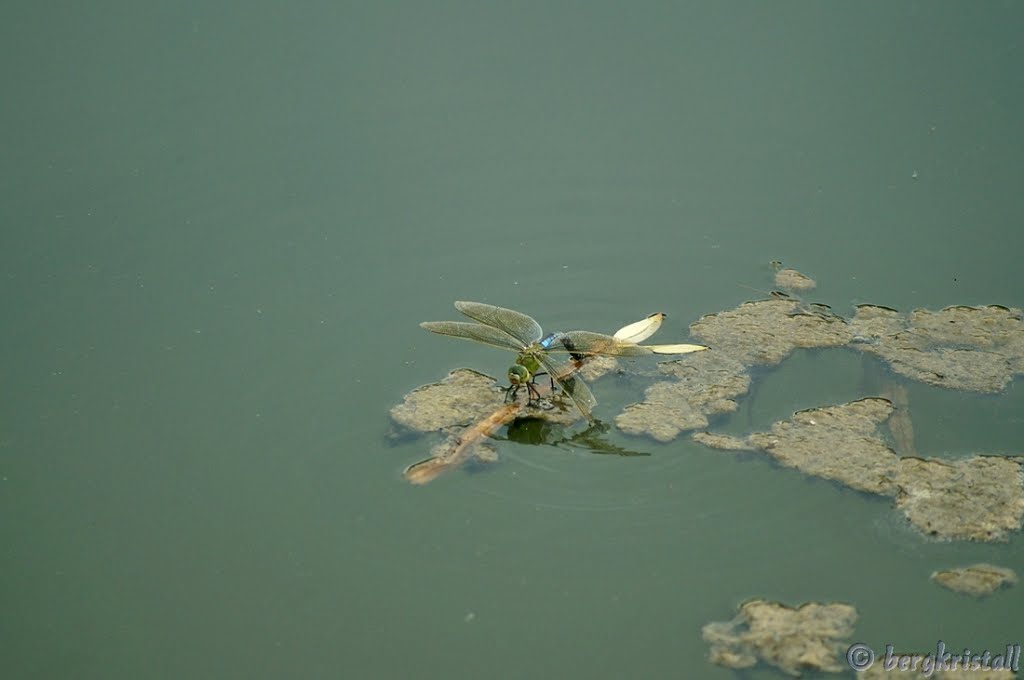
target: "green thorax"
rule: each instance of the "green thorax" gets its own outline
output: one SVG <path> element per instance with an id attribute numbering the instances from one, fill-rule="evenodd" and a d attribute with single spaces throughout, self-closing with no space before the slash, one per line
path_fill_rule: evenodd
<path id="1" fill-rule="evenodd" d="M 535 343 L 519 354 L 516 360 L 517 364 L 527 369 L 531 375 L 537 373 L 542 364 L 536 356 L 537 352 L 543 351 L 539 344 Z"/>

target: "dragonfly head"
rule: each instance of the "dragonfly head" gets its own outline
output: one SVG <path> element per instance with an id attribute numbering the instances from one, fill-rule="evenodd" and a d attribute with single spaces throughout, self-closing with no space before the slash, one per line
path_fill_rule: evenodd
<path id="1" fill-rule="evenodd" d="M 520 364 L 515 364 L 508 369 L 508 378 L 511 385 L 516 386 L 528 383 L 531 374 L 529 370 Z"/>

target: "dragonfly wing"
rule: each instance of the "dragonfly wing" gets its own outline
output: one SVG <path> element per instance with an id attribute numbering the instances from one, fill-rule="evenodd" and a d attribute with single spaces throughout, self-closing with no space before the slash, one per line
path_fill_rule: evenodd
<path id="1" fill-rule="evenodd" d="M 432 332 L 449 336 L 477 341 L 481 343 L 516 352 L 522 351 L 523 346 L 520 341 L 499 329 L 478 323 L 450 321 L 443 321 L 439 322 L 422 322 L 420 326 Z"/>
<path id="2" fill-rule="evenodd" d="M 520 312 L 483 303 L 463 301 L 456 301 L 455 305 L 456 309 L 466 316 L 478 322 L 500 330 L 520 341 L 522 347 L 528 346 L 541 339 L 543 333 L 540 325 L 532 318 Z"/>
<path id="3" fill-rule="evenodd" d="M 670 345 L 648 345 L 642 346 L 656 354 L 683 354 L 701 351 L 709 349 L 708 346 L 692 344 L 674 344 Z"/>
<path id="4" fill-rule="evenodd" d="M 636 344 L 645 340 L 655 333 L 660 327 L 666 315 L 663 313 L 656 313 L 650 315 L 646 318 L 623 327 L 616 332 L 613 337 L 618 341 Z"/>
<path id="5" fill-rule="evenodd" d="M 684 354 L 708 349 L 705 345 L 685 344 L 657 345 L 642 345 L 621 341 L 611 336 L 585 331 L 571 331 L 566 333 L 559 334 L 555 341 L 552 345 L 550 351 L 566 352 L 585 355 L 630 356 L 640 356 L 650 354 Z"/>
<path id="6" fill-rule="evenodd" d="M 566 352 L 587 355 L 626 356 L 640 356 L 652 353 L 648 348 L 632 343 L 620 341 L 612 336 L 588 331 L 569 331 L 558 335 L 550 350 L 554 352 Z"/>
<path id="7" fill-rule="evenodd" d="M 592 423 L 594 419 L 592 412 L 598 402 L 582 378 L 573 374 L 579 369 L 579 363 L 572 361 L 553 361 L 552 357 L 542 354 L 538 356 L 542 364 L 563 390 L 571 399 L 586 419 Z"/>

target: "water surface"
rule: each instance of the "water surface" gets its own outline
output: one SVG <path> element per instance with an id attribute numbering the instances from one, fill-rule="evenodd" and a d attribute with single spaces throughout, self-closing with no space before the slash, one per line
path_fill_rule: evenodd
<path id="1" fill-rule="evenodd" d="M 852 602 L 861 613 L 856 636 L 872 645 L 1001 647 L 1024 631 L 1024 588 L 976 603 L 929 583 L 932 570 L 978 560 L 1024 568 L 1021 537 L 1001 545 L 929 542 L 905 526 L 887 502 L 750 457 L 710 451 L 683 438 L 668 445 L 611 434 L 611 440 L 652 455 L 627 459 L 563 447 L 499 443 L 500 465 L 414 489 L 400 479 L 404 466 L 425 456 L 431 439 L 389 443 L 387 411 L 408 390 L 464 365 L 501 375 L 509 356 L 430 335 L 417 322 L 453 317 L 452 300 L 471 299 L 522 309 L 550 327 L 609 331 L 655 310 L 670 314 L 658 341 L 684 341 L 689 323 L 769 289 L 769 260 L 781 259 L 821 281 L 813 297 L 848 315 L 853 303 L 870 302 L 905 310 L 959 304 L 1023 305 L 1021 242 L 1021 5 L 912 2 L 891 4 L 547 3 L 238 4 L 109 2 L 98 5 L 15 4 L 3 21 L 0 60 L 5 78 L 2 231 L 0 470 L 4 676 L 14 678 L 223 678 L 734 677 L 707 662 L 700 626 L 729 618 L 748 597 Z M 1024 395 L 1018 380 L 1001 396 L 968 395 L 909 386 L 918 449 L 933 457 L 1020 452 Z M 761 375 L 738 413 L 714 424 L 735 434 L 761 429 L 799 409 L 866 396 L 863 358 L 847 350 L 801 353 Z M 643 391 L 643 377 L 595 384 L 599 417 L 608 420 Z"/>

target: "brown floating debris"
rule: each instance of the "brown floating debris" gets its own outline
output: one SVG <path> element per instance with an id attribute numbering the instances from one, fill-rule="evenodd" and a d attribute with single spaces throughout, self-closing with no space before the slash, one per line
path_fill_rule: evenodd
<path id="1" fill-rule="evenodd" d="M 852 345 L 859 350 L 872 353 L 887 361 L 895 372 L 915 380 L 942 387 L 983 392 L 1002 391 L 1016 374 L 1024 373 L 1024 324 L 1020 310 L 993 305 L 982 307 L 955 306 L 936 311 L 920 309 L 905 315 L 887 308 L 862 304 L 849 324 L 856 340 Z"/>
<path id="2" fill-rule="evenodd" d="M 970 458 L 954 461 L 912 458 L 901 458 L 895 480 L 899 488 L 896 498 L 896 505 L 910 521 L 928 534 L 943 538 L 988 541 L 1006 540 L 1009 533 L 1020 529 L 1024 511 L 1024 480 L 1020 462 L 1008 457 L 977 455 Z"/>
<path id="3" fill-rule="evenodd" d="M 647 434 L 659 441 L 671 441 L 683 431 L 706 427 L 710 415 L 732 412 L 737 409 L 736 398 L 746 393 L 749 389 L 750 377 L 745 368 L 739 361 L 717 351 L 707 351 L 674 361 L 659 364 L 659 371 L 676 379 L 657 383 L 647 388 L 643 402 L 627 406 L 615 420 L 616 427 L 629 434 Z"/>
<path id="4" fill-rule="evenodd" d="M 1008 568 L 988 564 L 981 563 L 949 570 L 936 571 L 931 576 L 932 580 L 944 587 L 954 591 L 977 597 L 985 597 L 1004 587 L 1009 587 L 1017 584 L 1017 576 L 1014 571 Z"/>
<path id="5" fill-rule="evenodd" d="M 888 418 L 893 411 L 892 403 L 883 399 L 869 398 L 842 405 L 798 412 L 788 421 L 776 423 L 769 432 L 752 434 L 748 440 L 754 448 L 764 450 L 785 466 L 797 468 L 809 474 L 834 480 L 861 491 L 890 495 L 896 491 L 895 475 L 899 459 L 883 440 L 876 435 L 876 427 Z"/>
<path id="6" fill-rule="evenodd" d="M 705 431 L 694 432 L 691 436 L 692 439 L 709 447 L 721 450 L 742 451 L 750 451 L 754 450 L 750 443 L 744 438 L 729 435 L 712 433 Z"/>
<path id="7" fill-rule="evenodd" d="M 805 671 L 839 672 L 849 667 L 842 661 L 858 616 L 854 606 L 843 603 L 807 603 L 794 609 L 778 602 L 755 599 L 741 605 L 738 615 L 731 621 L 709 623 L 702 630 L 703 639 L 711 645 L 709 658 L 713 663 L 732 668 L 750 668 L 760 660 L 776 667 L 793 676 L 798 676 Z"/>
<path id="8" fill-rule="evenodd" d="M 906 386 L 892 381 L 887 381 L 883 388 L 881 396 L 890 401 L 894 409 L 888 420 L 889 430 L 895 444 L 896 453 L 901 456 L 908 456 L 917 457 L 918 455 L 914 442 L 914 434 L 913 425 L 909 413 L 909 397 Z"/>
<path id="9" fill-rule="evenodd" d="M 440 381 L 419 387 L 408 394 L 402 402 L 391 409 L 391 415 L 394 421 L 411 430 L 422 432 L 432 432 L 459 425 L 466 425 L 504 404 L 504 395 L 494 378 L 468 368 L 460 368 L 452 371 Z"/>
<path id="10" fill-rule="evenodd" d="M 774 278 L 774 284 L 781 289 L 793 292 L 801 292 L 813 290 L 817 285 L 815 281 L 794 269 L 790 268 L 783 268 L 776 270 Z"/>
<path id="11" fill-rule="evenodd" d="M 497 453 L 485 447 L 482 441 L 496 430 L 514 419 L 523 407 L 520 402 L 501 405 L 489 416 L 464 429 L 459 430 L 448 437 L 444 442 L 434 449 L 430 458 L 410 466 L 405 470 L 404 475 L 411 483 L 419 485 L 426 484 L 447 471 L 463 464 L 473 455 L 488 463 L 497 460 Z"/>
<path id="12" fill-rule="evenodd" d="M 621 430 L 629 434 L 647 434 L 659 441 L 665 442 L 670 441 L 683 431 L 703 427 L 709 424 L 705 414 L 693 408 L 687 401 L 687 393 L 684 386 L 677 382 L 660 382 L 646 389 L 644 402 L 627 406 L 624 411 L 615 418 L 615 424 Z"/>
<path id="13" fill-rule="evenodd" d="M 854 336 L 843 319 L 829 312 L 822 306 L 808 308 L 799 301 L 791 299 L 771 299 L 745 303 L 734 309 L 704 316 L 690 326 L 691 335 L 712 347 L 712 352 L 725 354 L 745 365 L 761 364 L 776 365 L 796 348 L 836 347 L 848 344 Z"/>
<path id="14" fill-rule="evenodd" d="M 987 541 L 1006 540 L 1009 533 L 1020 529 L 1024 513 L 1024 476 L 1020 458 L 977 455 L 963 460 L 949 461 L 911 457 L 900 458 L 886 443 L 878 429 L 893 413 L 893 403 L 881 398 L 867 398 L 846 404 L 797 412 L 790 420 L 777 423 L 768 431 L 740 438 L 707 433 L 695 433 L 693 439 L 711 447 L 732 450 L 747 448 L 766 452 L 782 464 L 822 478 L 830 479 L 858 490 L 892 497 L 911 523 L 927 534 L 946 539 Z"/>

